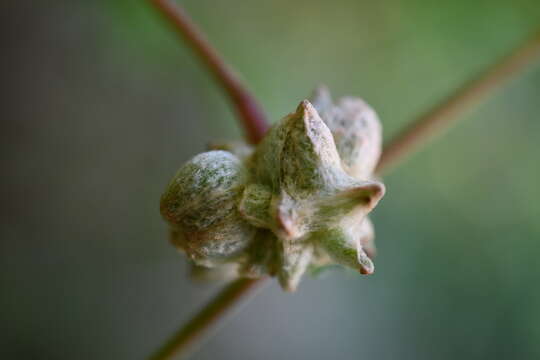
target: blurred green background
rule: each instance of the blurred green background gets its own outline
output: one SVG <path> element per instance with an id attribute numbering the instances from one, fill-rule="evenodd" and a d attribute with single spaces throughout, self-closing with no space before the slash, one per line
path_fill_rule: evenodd
<path id="1" fill-rule="evenodd" d="M 2 193 L 0 240 L 0 359 L 143 359 L 219 289 L 219 284 L 201 285 L 189 281 L 187 262 L 166 242 L 166 226 L 158 214 L 158 199 L 166 183 L 181 164 L 216 139 L 235 139 L 242 136 L 225 98 L 198 62 L 145 1 L 2 1 L 2 54 L 0 58 L 3 88 L 1 129 Z M 335 271 L 320 279 L 305 279 L 296 294 L 284 294 L 273 281 L 194 355 L 192 359 L 540 359 L 540 149 L 540 68 L 536 66 L 463 118 L 464 122 L 384 178 L 388 193 L 373 214 L 379 251 L 376 274 L 366 278 L 344 271 Z M 308 1 L 186 0 L 181 2 L 227 60 L 240 72 L 274 121 L 288 113 L 320 83 L 328 84 L 335 96 L 360 95 L 378 111 L 388 139 L 416 116 L 519 43 L 540 24 L 539 0 L 369 1 L 345 0 Z"/>

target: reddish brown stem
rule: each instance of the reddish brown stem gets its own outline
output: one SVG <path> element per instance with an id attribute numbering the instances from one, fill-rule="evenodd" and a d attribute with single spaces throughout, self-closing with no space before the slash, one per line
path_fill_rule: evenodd
<path id="1" fill-rule="evenodd" d="M 191 20 L 182 8 L 174 4 L 169 0 L 150 0 L 155 6 L 166 18 L 173 26 L 178 34 L 184 39 L 207 67 L 217 81 L 222 87 L 230 99 L 238 115 L 247 138 L 250 143 L 255 144 L 259 142 L 267 131 L 269 126 L 263 111 L 259 104 L 242 83 L 235 73 L 220 57 L 205 37 Z"/>
<path id="2" fill-rule="evenodd" d="M 467 83 L 441 103 L 437 105 L 421 116 L 385 146 L 382 156 L 376 170 L 377 174 L 388 170 L 416 150 L 419 146 L 424 144 L 439 132 L 458 120 L 460 115 L 476 105 L 522 71 L 540 55 L 540 32 L 539 32 L 480 75 Z"/>
<path id="3" fill-rule="evenodd" d="M 267 120 L 258 102 L 244 86 L 235 73 L 222 59 L 182 9 L 167 0 L 150 0 L 155 6 L 169 21 L 173 25 L 177 32 L 191 47 L 222 87 L 231 100 L 236 110 L 248 141 L 253 144 L 260 142 L 269 127 Z M 236 305 L 256 288 L 264 283 L 266 278 L 259 279 L 238 279 L 227 286 L 209 303 L 186 324 L 179 329 L 150 359 L 155 360 L 170 359 L 177 355 L 185 355 L 187 351 L 193 344 L 198 342 Z"/>
<path id="4" fill-rule="evenodd" d="M 194 344 L 203 337 L 210 328 L 221 320 L 230 310 L 234 306 L 238 305 L 238 302 L 245 299 L 249 294 L 253 295 L 254 290 L 258 288 L 265 282 L 266 278 L 258 279 L 240 279 L 233 282 L 227 286 L 197 314 L 186 324 L 181 327 L 169 340 L 166 344 L 159 349 L 149 360 L 158 360 L 171 359 L 177 355 L 185 355 L 188 349 L 192 349 Z"/>

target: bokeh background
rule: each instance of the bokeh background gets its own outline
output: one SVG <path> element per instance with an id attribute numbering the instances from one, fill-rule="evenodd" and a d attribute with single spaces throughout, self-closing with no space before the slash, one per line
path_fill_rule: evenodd
<path id="1" fill-rule="evenodd" d="M 188 264 L 166 241 L 166 227 L 158 214 L 158 198 L 176 169 L 213 139 L 238 139 L 242 134 L 225 99 L 199 63 L 145 1 L 59 0 L 55 1 L 2 1 L 0 5 L 2 48 L 0 67 L 3 90 L 1 128 L 0 359 L 143 359 L 219 289 L 220 284 L 193 284 L 188 278 Z M 467 115 L 454 129 L 384 178 L 388 193 L 373 214 L 379 251 L 376 274 L 367 278 L 345 271 L 334 271 L 319 279 L 305 279 L 296 294 L 284 294 L 274 282 L 264 289 L 195 354 L 192 359 L 540 359 L 540 117 L 540 69 L 537 65 Z M 494 60 L 517 45 L 540 24 L 539 0 L 443 1 L 401 0 L 367 1 L 329 0 L 186 0 L 181 2 L 227 60 L 237 68 L 274 121 L 288 113 L 320 83 L 326 83 L 336 95 L 360 95 L 376 108 L 384 125 L 386 139 Z"/>

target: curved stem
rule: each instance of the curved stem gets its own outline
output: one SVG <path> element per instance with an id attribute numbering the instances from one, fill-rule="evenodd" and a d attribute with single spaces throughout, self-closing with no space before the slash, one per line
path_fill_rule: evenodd
<path id="1" fill-rule="evenodd" d="M 192 48 L 225 91 L 230 98 L 237 112 L 248 141 L 253 144 L 257 144 L 263 137 L 269 127 L 267 120 L 258 102 L 244 86 L 232 69 L 226 64 L 183 10 L 168 0 L 150 0 L 161 13 L 169 20 L 176 30 Z M 200 341 L 202 337 L 218 324 L 230 310 L 266 281 L 266 277 L 258 279 L 238 279 L 227 286 L 197 314 L 187 323 L 180 328 L 150 359 L 155 360 L 171 359 L 175 356 L 185 355 L 191 346 Z"/>
<path id="2" fill-rule="evenodd" d="M 445 100 L 431 109 L 406 128 L 385 146 L 382 156 L 376 170 L 377 174 L 388 170 L 416 150 L 419 146 L 424 144 L 439 132 L 458 120 L 460 115 L 479 103 L 522 71 L 540 55 L 540 31 L 524 43 L 480 75 L 465 84 Z"/>
<path id="3" fill-rule="evenodd" d="M 240 301 L 245 299 L 249 294 L 253 295 L 254 290 L 258 288 L 265 282 L 266 278 L 261 278 L 257 279 L 240 279 L 233 282 L 227 286 L 197 314 L 186 324 L 181 327 L 155 354 L 150 357 L 150 360 L 158 360 L 171 359 L 175 356 L 180 354 L 185 355 L 187 350 L 201 338 L 211 327 L 216 325 L 228 312 L 233 306 L 237 306 Z"/>
<path id="4" fill-rule="evenodd" d="M 229 97 L 236 110 L 247 138 L 250 143 L 255 144 L 259 142 L 269 128 L 268 123 L 260 105 L 242 83 L 236 74 L 221 58 L 198 28 L 190 19 L 183 9 L 173 3 L 169 0 L 150 0 L 153 4 L 173 26 L 177 33 L 182 37 L 198 56 L 221 86 Z"/>

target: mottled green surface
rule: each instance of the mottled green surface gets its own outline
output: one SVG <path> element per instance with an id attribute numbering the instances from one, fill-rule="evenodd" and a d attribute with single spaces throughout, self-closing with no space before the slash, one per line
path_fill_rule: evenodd
<path id="1" fill-rule="evenodd" d="M 3 31 L 2 82 L 5 88 L 1 134 L 3 191 L 0 254 L 0 357 L 8 359 L 143 359 L 213 294 L 217 286 L 196 285 L 187 279 L 188 267 L 166 240 L 167 229 L 158 212 L 158 198 L 177 168 L 215 139 L 241 136 L 225 100 L 191 55 L 140 0 L 44 2 L 1 1 Z M 304 281 L 295 295 L 285 294 L 275 284 L 265 289 L 196 354 L 193 359 L 415 359 L 538 359 L 540 355 L 540 221 L 539 154 L 540 72 L 538 66 L 462 118 L 464 122 L 384 179 L 388 192 L 374 214 L 378 244 L 377 272 L 369 277 L 335 271 L 322 278 Z M 328 85 L 336 95 L 360 95 L 378 111 L 388 137 L 517 43 L 540 23 L 540 6 L 537 0 L 447 1 L 404 0 L 372 1 L 309 1 L 181 0 L 210 38 L 247 80 L 274 121 L 289 113 L 319 82 Z"/>
<path id="2" fill-rule="evenodd" d="M 196 155 L 180 168 L 166 188 L 160 199 L 160 211 L 163 217 L 171 227 L 171 239 L 174 245 L 183 250 L 189 257 L 199 265 L 212 266 L 236 257 L 250 246 L 253 241 L 256 231 L 241 217 L 236 205 L 239 201 L 248 177 L 248 171 L 237 157 L 227 151 L 210 151 Z"/>
<path id="3" fill-rule="evenodd" d="M 219 274 L 221 266 L 228 279 L 232 263 L 238 268 L 235 278 L 248 277 L 277 276 L 284 290 L 294 291 L 308 267 L 329 265 L 332 261 L 358 270 L 365 275 L 373 273 L 374 265 L 363 249 L 363 244 L 373 245 L 373 229 L 362 226 L 368 213 L 373 209 L 384 194 L 384 184 L 370 180 L 380 153 L 381 125 L 374 114 L 364 121 L 365 105 L 360 99 L 349 98 L 349 103 L 359 103 L 362 107 L 337 106 L 323 112 L 324 120 L 308 100 L 302 101 L 295 112 L 288 115 L 273 125 L 264 138 L 244 159 L 237 157 L 234 145 L 227 146 L 231 151 L 209 151 L 196 155 L 179 169 L 161 196 L 160 205 L 161 215 L 170 224 L 172 242 L 198 266 L 206 267 L 195 272 L 198 277 L 202 271 Z M 264 236 L 265 241 L 260 241 L 263 229 L 270 230 L 274 236 Z M 355 171 L 359 166 L 369 171 Z M 364 140 L 350 142 L 346 138 Z M 338 145 L 349 143 L 345 149 Z M 377 130 L 371 132 L 369 124 Z"/>

